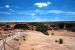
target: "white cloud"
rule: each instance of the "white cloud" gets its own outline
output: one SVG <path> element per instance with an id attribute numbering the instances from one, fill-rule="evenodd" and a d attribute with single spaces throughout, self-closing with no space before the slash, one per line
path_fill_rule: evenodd
<path id="1" fill-rule="evenodd" d="M 14 12 L 16 11 L 12 9 L 8 9 L 10 10 L 9 11 Z"/>
<path id="2" fill-rule="evenodd" d="M 11 7 L 9 5 L 5 5 L 6 9 L 7 8 Z"/>
<path id="3" fill-rule="evenodd" d="M 19 11 L 15 11 L 15 13 L 13 14 L 23 16 L 23 15 L 26 16 L 43 16 L 51 14 L 53 14 L 60 15 L 58 14 L 68 15 L 75 16 L 75 12 L 68 11 L 56 10 L 45 10 L 38 9 L 34 10 L 27 10 Z M 14 11 L 11 9 L 10 9 L 10 11 Z M 10 12 L 12 13 L 14 12 Z"/>
<path id="4" fill-rule="evenodd" d="M 11 14 L 10 12 L 0 12 L 0 14 L 8 15 L 12 15 Z"/>
<path id="5" fill-rule="evenodd" d="M 49 2 L 46 2 L 48 3 L 42 2 L 38 3 L 33 4 L 40 8 L 49 6 L 49 5 L 53 3 Z"/>
<path id="6" fill-rule="evenodd" d="M 43 10 L 35 9 L 37 10 L 33 11 L 35 14 L 44 15 L 53 13 L 54 14 L 66 13 L 64 12 L 66 11 L 58 10 Z"/>
<path id="7" fill-rule="evenodd" d="M 62 19 L 58 17 L 56 17 L 52 19 L 49 20 L 52 21 L 62 21 Z"/>
<path id="8" fill-rule="evenodd" d="M 33 21 L 34 22 L 45 22 L 49 20 L 47 19 L 42 18 L 37 17 L 33 18 L 32 22 Z"/>
<path id="9" fill-rule="evenodd" d="M 71 15 L 75 15 L 75 12 L 68 11 L 56 10 L 48 10 L 47 13 L 50 13 L 59 14 L 63 13 L 61 14 Z"/>
<path id="10" fill-rule="evenodd" d="M 60 17 L 55 17 L 57 19 Z"/>
<path id="11" fill-rule="evenodd" d="M 41 10 L 37 9 L 33 12 L 37 13 L 40 12 L 40 11 Z"/>
<path id="12" fill-rule="evenodd" d="M 68 15 L 75 15 L 75 12 L 64 12 Z"/>
<path id="13" fill-rule="evenodd" d="M 31 13 L 32 17 L 33 16 L 37 15 L 35 13 Z"/>
<path id="14" fill-rule="evenodd" d="M 52 2 L 47 2 L 47 4 L 52 4 Z"/>
<path id="15" fill-rule="evenodd" d="M 64 11 L 58 10 L 49 10 L 48 13 L 53 13 L 57 14 L 64 13 Z"/>
<path id="16" fill-rule="evenodd" d="M 31 18 L 36 19 L 36 17 L 34 16 Z"/>

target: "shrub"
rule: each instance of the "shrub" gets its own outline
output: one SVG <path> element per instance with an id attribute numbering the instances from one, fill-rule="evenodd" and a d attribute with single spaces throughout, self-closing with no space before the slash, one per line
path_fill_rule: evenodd
<path id="1" fill-rule="evenodd" d="M 22 35 L 24 42 L 26 40 L 24 35 L 23 37 Z"/>
<path id="2" fill-rule="evenodd" d="M 22 30 L 28 29 L 28 26 L 25 24 L 16 24 L 14 27 L 14 29 L 24 29 Z"/>
<path id="3" fill-rule="evenodd" d="M 61 23 L 58 25 L 60 29 L 64 29 L 64 23 Z"/>
<path id="4" fill-rule="evenodd" d="M 48 32 L 42 32 L 46 35 L 49 35 Z"/>
<path id="5" fill-rule="evenodd" d="M 54 33 L 51 33 L 51 35 L 54 35 Z"/>
<path id="6" fill-rule="evenodd" d="M 24 38 L 23 40 L 25 41 L 27 39 Z"/>
<path id="7" fill-rule="evenodd" d="M 75 26 L 68 28 L 69 31 L 75 32 Z"/>
<path id="8" fill-rule="evenodd" d="M 50 35 L 47 33 L 48 27 L 44 25 L 37 25 L 36 27 L 36 31 L 39 31 L 45 34 L 46 35 Z"/>
<path id="9" fill-rule="evenodd" d="M 33 48 L 32 50 L 34 50 Z"/>
<path id="10" fill-rule="evenodd" d="M 55 42 L 58 42 L 58 40 L 55 40 Z"/>
<path id="11" fill-rule="evenodd" d="M 60 38 L 59 40 L 59 44 L 63 44 L 63 39 Z"/>
<path id="12" fill-rule="evenodd" d="M 25 38 L 25 36 L 22 37 Z"/>
<path id="13" fill-rule="evenodd" d="M 12 36 L 10 35 L 9 33 L 8 37 Z"/>
<path id="14" fill-rule="evenodd" d="M 14 38 L 14 40 L 19 41 L 19 39 Z"/>

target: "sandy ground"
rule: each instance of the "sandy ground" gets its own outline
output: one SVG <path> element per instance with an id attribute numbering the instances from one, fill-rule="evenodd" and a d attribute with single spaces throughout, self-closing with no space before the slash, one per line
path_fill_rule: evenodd
<path id="1" fill-rule="evenodd" d="M 70 49 L 71 50 L 75 50 L 75 32 L 72 32 L 65 30 L 54 31 L 50 31 L 49 29 L 48 33 L 51 34 L 49 36 L 52 41 L 55 42 L 55 40 L 59 40 L 60 38 L 63 39 L 63 44 L 62 45 Z M 54 34 L 52 37 L 51 32 L 55 33 Z"/>
<path id="2" fill-rule="evenodd" d="M 64 32 L 63 31 L 55 31 L 55 32 L 53 31 L 51 32 L 50 30 L 48 32 L 50 35 L 47 36 L 47 35 L 45 35 L 42 33 L 41 32 L 37 32 L 37 31 L 29 31 L 29 30 L 23 32 L 22 31 L 14 31 L 15 34 L 14 36 L 15 36 L 10 38 L 11 39 L 6 41 L 8 43 L 5 45 L 5 48 L 6 50 L 75 50 L 75 34 L 73 32 L 69 32 L 64 30 Z M 55 42 L 55 40 L 59 40 L 61 38 L 63 39 L 63 44 L 60 44 L 58 42 Z M 51 34 L 53 32 L 56 33 L 53 35 L 51 36 Z M 18 39 L 18 40 L 14 40 L 14 39 Z M 69 33 L 72 33 L 72 34 L 69 34 Z M 66 32 L 66 34 L 65 33 Z M 60 34 L 60 33 L 62 33 Z M 18 34 L 16 35 L 16 34 Z M 64 36 L 64 35 L 66 35 Z M 62 32 L 63 32 L 63 33 Z M 69 35 L 68 35 L 69 34 Z"/>
<path id="3" fill-rule="evenodd" d="M 20 47 L 20 50 L 69 50 L 69 49 L 65 47 L 60 45 L 53 42 L 52 43 L 52 39 L 51 41 L 48 36 L 44 35 L 40 32 L 33 32 L 35 33 L 31 32 L 30 33 L 28 32 L 29 33 L 27 37 L 27 42 L 26 40 L 24 44 L 24 41 Z M 25 47 L 26 47 L 28 48 L 24 48 Z M 40 33 L 40 34 L 39 35 L 39 33 Z M 28 47 L 28 46 L 29 46 L 30 47 Z"/>
<path id="4" fill-rule="evenodd" d="M 28 31 L 17 30 L 13 30 L 15 31 L 11 31 L 15 34 L 11 37 L 11 36 L 7 38 L 6 43 L 8 44 L 5 44 L 5 49 L 7 50 L 75 50 L 75 32 L 72 32 L 64 30 L 52 31 L 48 30 L 48 32 L 50 35 L 48 35 L 48 36 L 43 34 L 43 33 L 35 31 L 31 31 L 27 30 Z M 63 44 L 59 44 L 59 43 L 54 41 L 57 40 L 58 41 L 60 38 L 63 39 Z M 51 35 L 52 34 L 50 33 L 54 33 L 54 35 Z M 0 47 L 0 50 L 5 50 L 3 49 L 1 49 Z M 19 40 L 14 40 L 14 39 L 18 39 Z"/>
<path id="5" fill-rule="evenodd" d="M 65 30 L 55 30 L 51 31 L 53 30 L 48 30 L 48 32 L 51 36 L 51 33 L 54 33 L 55 36 L 70 36 L 75 37 L 75 32 L 73 32 Z"/>

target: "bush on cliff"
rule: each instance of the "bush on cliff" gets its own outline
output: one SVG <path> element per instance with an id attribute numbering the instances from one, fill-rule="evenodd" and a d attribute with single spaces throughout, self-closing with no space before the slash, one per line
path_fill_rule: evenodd
<path id="1" fill-rule="evenodd" d="M 48 27 L 44 25 L 37 25 L 36 27 L 36 31 L 39 31 L 45 34 L 46 35 L 50 35 L 47 33 Z"/>

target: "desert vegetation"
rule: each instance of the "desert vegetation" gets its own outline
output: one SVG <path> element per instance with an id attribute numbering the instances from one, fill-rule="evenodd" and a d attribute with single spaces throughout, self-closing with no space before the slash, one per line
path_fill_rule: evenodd
<path id="1" fill-rule="evenodd" d="M 75 32 L 75 26 L 71 26 L 73 27 L 68 28 L 69 31 Z"/>
<path id="2" fill-rule="evenodd" d="M 48 27 L 44 25 L 37 25 L 36 27 L 36 31 L 39 31 L 45 34 L 45 35 L 49 35 L 47 31 L 48 29 Z"/>

